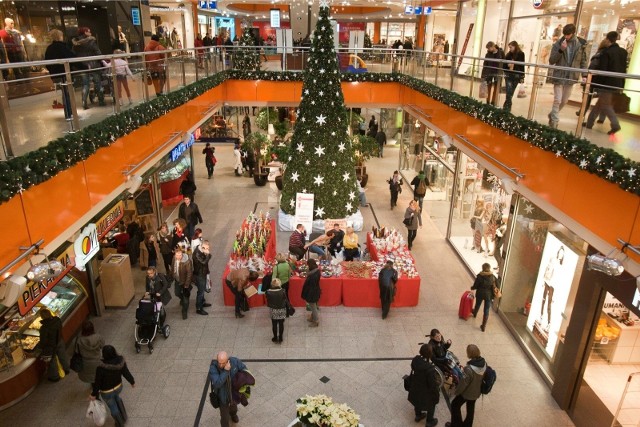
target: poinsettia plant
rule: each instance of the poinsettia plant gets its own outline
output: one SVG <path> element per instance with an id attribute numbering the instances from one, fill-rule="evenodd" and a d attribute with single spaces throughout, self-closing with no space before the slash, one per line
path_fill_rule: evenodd
<path id="1" fill-rule="evenodd" d="M 335 404 L 330 397 L 321 394 L 314 396 L 307 395 L 296 400 L 297 416 L 300 422 L 311 426 L 328 427 L 359 427 L 360 417 L 346 404 Z"/>

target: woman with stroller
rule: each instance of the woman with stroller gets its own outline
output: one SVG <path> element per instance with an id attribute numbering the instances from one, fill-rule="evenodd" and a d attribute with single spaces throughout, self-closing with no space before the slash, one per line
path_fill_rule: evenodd
<path id="1" fill-rule="evenodd" d="M 159 326 L 161 329 L 164 325 L 166 317 L 166 312 L 164 308 L 170 301 L 172 297 L 169 291 L 169 282 L 166 276 L 158 273 L 156 267 L 148 267 L 147 272 L 145 291 L 146 291 L 145 298 L 150 298 L 156 302 L 156 304 L 160 303 L 160 313 Z"/>
<path id="2" fill-rule="evenodd" d="M 95 381 L 93 385 L 93 390 L 90 396 L 90 400 L 95 400 L 99 395 L 108 407 L 117 427 L 123 426 L 127 420 L 127 416 L 122 399 L 119 396 L 123 388 L 122 381 L 122 376 L 130 383 L 132 387 L 135 387 L 135 381 L 128 368 L 124 356 L 118 355 L 114 347 L 110 345 L 105 345 L 102 350 L 102 361 L 96 369 Z"/>

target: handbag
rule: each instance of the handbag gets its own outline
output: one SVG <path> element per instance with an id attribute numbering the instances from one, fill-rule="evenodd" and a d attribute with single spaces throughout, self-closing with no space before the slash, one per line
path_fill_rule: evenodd
<path id="1" fill-rule="evenodd" d="M 413 373 L 414 375 L 413 369 L 409 375 L 405 375 L 401 378 L 403 378 L 403 384 L 405 391 L 409 391 L 411 387 L 413 379 Z"/>
<path id="2" fill-rule="evenodd" d="M 209 397 L 211 405 L 214 409 L 218 409 L 220 406 L 220 402 L 218 394 L 214 391 L 213 385 L 211 382 L 210 389 Z"/>
<path id="3" fill-rule="evenodd" d="M 502 294 L 501 289 L 494 285 L 493 290 L 494 299 L 495 298 L 501 298 Z"/>
<path id="4" fill-rule="evenodd" d="M 287 297 L 286 302 L 286 317 L 290 317 L 294 315 L 296 310 L 295 309 L 291 304 Z"/>
<path id="5" fill-rule="evenodd" d="M 151 85 L 153 84 L 153 80 L 151 74 L 151 72 L 147 71 L 145 76 L 145 80 L 147 85 Z"/>
<path id="6" fill-rule="evenodd" d="M 82 371 L 83 367 L 83 359 L 81 354 L 79 351 L 78 346 L 77 339 L 76 337 L 76 342 L 74 348 L 74 352 L 70 361 L 69 365 L 70 369 L 78 373 Z"/>
<path id="7" fill-rule="evenodd" d="M 482 81 L 479 88 L 479 98 L 486 98 L 488 95 L 488 86 L 486 81 Z"/>
<path id="8" fill-rule="evenodd" d="M 615 113 L 619 114 L 628 112 L 630 109 L 630 97 L 622 92 L 613 94 L 613 108 Z"/>
<path id="9" fill-rule="evenodd" d="M 90 401 L 89 406 L 86 413 L 86 418 L 89 418 L 94 424 L 98 426 L 102 426 L 105 424 L 107 413 L 107 408 L 105 403 L 100 399 L 97 399 Z"/>
<path id="10" fill-rule="evenodd" d="M 475 229 L 476 223 L 477 218 L 473 217 L 470 220 L 470 225 L 472 229 Z"/>
<path id="11" fill-rule="evenodd" d="M 409 226 L 410 226 L 412 222 L 412 218 L 410 217 L 406 218 L 403 219 L 403 224 L 408 227 Z"/>

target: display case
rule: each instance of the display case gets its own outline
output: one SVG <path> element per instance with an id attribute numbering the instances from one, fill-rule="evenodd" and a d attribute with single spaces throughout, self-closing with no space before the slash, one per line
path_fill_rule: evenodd
<path id="1" fill-rule="evenodd" d="M 591 357 L 602 359 L 610 363 L 614 361 L 617 345 L 621 332 L 621 328 L 617 322 L 608 314 L 603 311 L 602 310 L 598 323 L 593 341 Z"/>
<path id="2" fill-rule="evenodd" d="M 171 163 L 167 165 L 163 169 L 158 172 L 160 184 L 181 179 L 187 169 L 191 168 L 189 155 L 185 155 L 175 162 Z"/>

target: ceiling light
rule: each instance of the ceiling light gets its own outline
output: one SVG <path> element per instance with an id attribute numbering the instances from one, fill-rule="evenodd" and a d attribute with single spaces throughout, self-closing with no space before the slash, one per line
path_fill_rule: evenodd
<path id="1" fill-rule="evenodd" d="M 610 258 L 599 253 L 587 256 L 587 269 L 601 272 L 606 274 L 610 276 L 618 276 L 624 272 L 624 267 L 620 261 L 614 258 Z"/>

